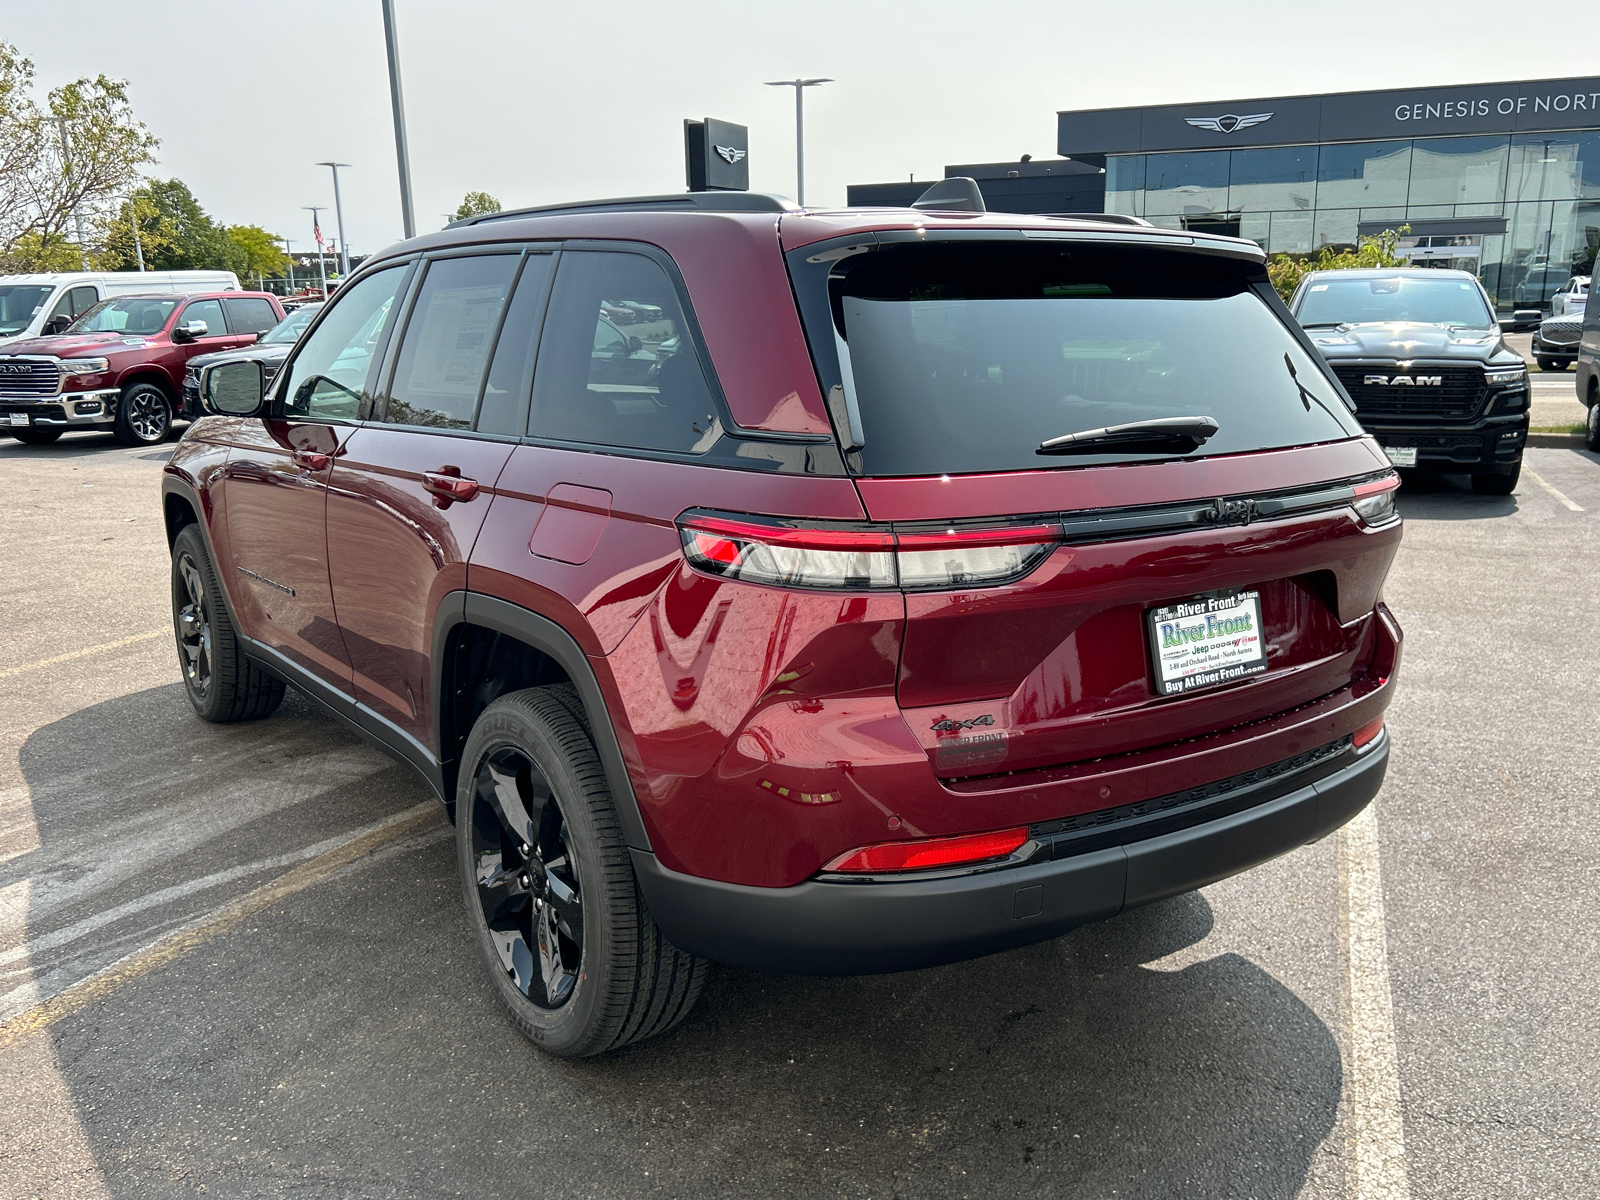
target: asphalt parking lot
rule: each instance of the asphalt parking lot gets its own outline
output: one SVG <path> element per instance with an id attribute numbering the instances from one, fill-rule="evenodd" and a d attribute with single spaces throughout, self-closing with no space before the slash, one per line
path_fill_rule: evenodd
<path id="1" fill-rule="evenodd" d="M 1534 447 L 1514 497 L 1475 496 L 1459 477 L 1409 479 L 1400 501 L 1409 529 L 1385 595 L 1409 635 L 1391 728 L 1392 771 L 1369 820 L 1245 875 L 1047 944 L 976 962 L 904 975 L 828 981 L 717 970 L 691 1018 L 667 1036 L 594 1061 L 547 1060 L 501 1016 L 467 936 L 447 822 L 417 781 L 292 697 L 269 721 L 206 727 L 184 702 L 171 637 L 157 483 L 164 451 L 123 450 L 101 435 L 72 435 L 47 448 L 0 442 L 12 513 L 0 585 L 8 634 L 0 648 L 0 1194 L 9 1197 L 754 1197 L 1551 1197 L 1600 1193 L 1600 1019 L 1592 997 L 1600 940 L 1591 915 L 1600 871 L 1596 808 L 1598 639 L 1586 633 L 1600 577 L 1600 455 Z"/>

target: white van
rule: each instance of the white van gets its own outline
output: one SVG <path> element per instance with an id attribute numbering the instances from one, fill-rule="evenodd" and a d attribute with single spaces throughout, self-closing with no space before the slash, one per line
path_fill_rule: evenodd
<path id="1" fill-rule="evenodd" d="M 228 271 L 193 270 L 153 272 L 78 272 L 0 275 L 0 346 L 19 339 L 60 332 L 86 310 L 105 298 L 136 294 L 242 290 L 237 275 Z"/>

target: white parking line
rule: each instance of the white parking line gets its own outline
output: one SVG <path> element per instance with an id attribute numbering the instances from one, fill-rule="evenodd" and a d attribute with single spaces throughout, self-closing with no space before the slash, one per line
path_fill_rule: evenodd
<path id="1" fill-rule="evenodd" d="M 1410 1200 L 1391 995 L 1388 973 L 1384 908 L 1374 812 L 1370 806 L 1340 831 L 1339 860 L 1345 941 L 1347 955 L 1351 1054 L 1350 1073 L 1350 1132 L 1347 1140 L 1353 1165 L 1350 1193 L 1355 1200 Z"/>
<path id="2" fill-rule="evenodd" d="M 1526 475 L 1568 509 L 1575 512 L 1581 512 L 1585 510 L 1544 479 L 1524 463 L 1522 470 Z"/>

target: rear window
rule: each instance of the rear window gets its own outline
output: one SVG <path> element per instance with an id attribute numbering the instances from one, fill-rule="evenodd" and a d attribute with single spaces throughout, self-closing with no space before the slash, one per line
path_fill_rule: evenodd
<path id="1" fill-rule="evenodd" d="M 958 241 L 885 246 L 820 264 L 803 249 L 790 257 L 807 329 L 836 424 L 847 441 L 859 442 L 859 470 L 870 475 L 909 475 L 1009 471 L 1235 453 L 1357 436 L 1360 428 L 1315 360 L 1252 288 L 1251 265 L 1218 257 L 1124 246 Z M 1203 416 L 1213 419 L 1219 431 L 1192 452 L 1119 449 L 1060 457 L 1037 452 L 1045 440 L 1131 422 Z"/>

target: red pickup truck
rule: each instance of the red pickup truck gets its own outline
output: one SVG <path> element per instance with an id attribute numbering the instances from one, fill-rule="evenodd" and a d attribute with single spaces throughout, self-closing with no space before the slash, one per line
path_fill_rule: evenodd
<path id="1" fill-rule="evenodd" d="M 250 345 L 286 315 L 277 298 L 267 292 L 229 292 L 127 296 L 105 300 L 88 310 L 64 333 L 11 343 L 0 357 L 0 431 L 32 445 L 53 442 L 66 430 L 109 427 L 124 445 L 151 445 L 168 438 L 175 417 L 191 415 L 182 411 L 182 383 L 187 362 L 196 355 Z"/>

